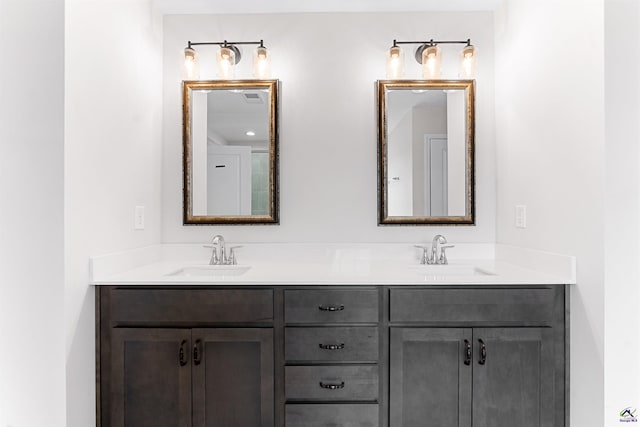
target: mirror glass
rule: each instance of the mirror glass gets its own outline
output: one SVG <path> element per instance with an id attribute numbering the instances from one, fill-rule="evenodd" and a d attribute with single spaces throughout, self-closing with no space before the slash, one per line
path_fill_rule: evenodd
<path id="1" fill-rule="evenodd" d="M 473 80 L 437 81 L 378 81 L 377 90 L 378 118 L 379 224 L 474 224 L 474 84 Z"/>
<path id="2" fill-rule="evenodd" d="M 184 224 L 243 224 L 278 223 L 278 178 L 277 171 L 278 149 L 277 130 L 278 80 L 244 80 L 240 81 L 183 81 L 184 195 Z"/>

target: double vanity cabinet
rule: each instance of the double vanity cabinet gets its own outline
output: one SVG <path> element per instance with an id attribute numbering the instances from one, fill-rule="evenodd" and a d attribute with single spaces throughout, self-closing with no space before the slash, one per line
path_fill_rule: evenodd
<path id="1" fill-rule="evenodd" d="M 271 286 L 166 286 L 97 286 L 97 425 L 103 427 L 419 427 L 558 427 L 567 425 L 567 298 L 565 285 L 485 285 L 381 286 L 377 285 Z"/>

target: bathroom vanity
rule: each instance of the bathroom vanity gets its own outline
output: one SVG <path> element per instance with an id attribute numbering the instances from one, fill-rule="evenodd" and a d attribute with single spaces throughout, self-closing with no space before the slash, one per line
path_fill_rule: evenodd
<path id="1" fill-rule="evenodd" d="M 476 277 L 477 283 L 469 283 L 470 278 L 449 284 L 444 278 L 408 283 L 401 274 L 398 283 L 381 283 L 349 280 L 345 275 L 342 283 L 329 283 L 326 278 L 296 284 L 283 277 L 282 285 L 232 278 L 201 281 L 192 279 L 153 283 L 117 278 L 96 287 L 98 426 L 278 426 L 406 427 L 415 426 L 557 427 L 568 425 L 567 363 L 568 323 L 568 285 L 557 283 L 507 284 L 504 277 Z"/>

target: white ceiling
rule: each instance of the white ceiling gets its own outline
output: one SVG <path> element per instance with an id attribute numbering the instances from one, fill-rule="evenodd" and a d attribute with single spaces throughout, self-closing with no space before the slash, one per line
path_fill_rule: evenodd
<path id="1" fill-rule="evenodd" d="M 200 14 L 209 13 L 213 14 L 248 13 L 294 13 L 317 12 L 396 12 L 419 11 L 493 11 L 502 0 L 154 0 L 155 6 L 161 14 Z"/>

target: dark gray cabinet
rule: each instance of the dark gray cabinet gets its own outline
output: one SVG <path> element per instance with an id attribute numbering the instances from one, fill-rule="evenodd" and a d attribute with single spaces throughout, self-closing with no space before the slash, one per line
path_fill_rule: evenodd
<path id="1" fill-rule="evenodd" d="M 161 426 L 273 426 L 273 335 L 271 329 L 232 328 L 226 329 L 203 329 L 119 328 L 114 330 L 111 363 L 112 383 L 110 395 L 112 426 L 156 427 Z"/>
<path id="2" fill-rule="evenodd" d="M 472 367 L 465 364 L 465 343 L 471 344 L 472 338 L 471 329 L 441 328 L 391 328 L 390 335 L 390 426 L 397 427 L 403 426 L 446 427 L 471 427 L 471 407 Z"/>
<path id="3" fill-rule="evenodd" d="M 97 426 L 102 427 L 512 427 L 567 427 L 567 302 L 565 286 L 331 286 L 182 287 L 156 286 L 106 286 L 97 288 Z"/>
<path id="4" fill-rule="evenodd" d="M 510 427 L 516 425 L 526 427 L 553 426 L 554 394 L 553 388 L 554 376 L 553 343 L 551 328 L 391 328 L 390 368 L 391 372 L 390 397 L 390 427 L 406 427 L 418 425 L 428 427 Z"/>
<path id="5" fill-rule="evenodd" d="M 389 427 L 510 427 L 515 425 L 525 427 L 561 427 L 566 423 L 565 319 L 566 313 L 564 288 L 558 287 L 524 287 L 394 288 L 390 289 L 390 346 Z"/>
<path id="6" fill-rule="evenodd" d="M 191 340 L 191 331 L 176 329 L 149 329 L 128 328 L 114 330 L 112 336 L 112 356 L 103 362 L 109 363 L 112 372 L 110 389 L 106 390 L 110 407 L 110 421 L 108 425 L 116 427 L 132 426 L 147 427 L 184 427 L 191 426 L 191 393 L 192 383 L 191 364 L 188 358 Z M 180 360 L 180 350 L 184 356 L 182 364 Z"/>
<path id="7" fill-rule="evenodd" d="M 262 329 L 248 328 L 230 328 L 226 329 L 199 329 L 191 331 L 195 341 L 195 348 L 199 353 L 193 360 L 193 425 L 198 427 L 213 426 L 226 427 L 257 426 L 268 427 L 274 425 L 274 390 L 273 331 L 269 328 Z"/>
<path id="8" fill-rule="evenodd" d="M 554 396 L 554 363 L 553 336 L 551 328 L 479 328 L 473 330 L 475 350 L 473 368 L 473 395 L 472 418 L 474 427 L 508 427 L 516 425 L 522 427 L 530 427 L 553 426 Z M 482 355 L 484 347 L 486 354 Z"/>
<path id="9" fill-rule="evenodd" d="M 118 427 L 247 427 L 274 427 L 274 363 L 273 290 L 257 289 L 170 289 L 105 287 L 99 289 L 98 346 L 98 425 Z"/>
<path id="10" fill-rule="evenodd" d="M 284 309 L 285 331 L 284 341 L 285 371 L 285 427 L 379 427 L 381 418 L 379 402 L 380 390 L 379 376 L 380 342 L 379 314 L 380 288 L 364 287 L 355 288 L 337 287 L 322 287 L 324 288 L 284 289 Z"/>

